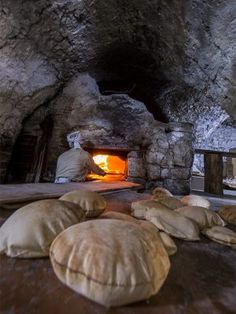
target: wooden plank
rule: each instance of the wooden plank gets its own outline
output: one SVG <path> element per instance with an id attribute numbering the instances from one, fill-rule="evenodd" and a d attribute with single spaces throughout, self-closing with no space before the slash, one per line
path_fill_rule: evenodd
<path id="1" fill-rule="evenodd" d="M 139 184 L 135 184 L 137 183 L 123 181 L 107 182 L 96 182 L 92 182 L 70 183 L 65 184 L 43 183 L 14 184 L 10 184 L 0 185 L 0 207 L 8 204 L 23 203 L 30 202 L 43 199 L 55 198 L 59 198 L 64 194 L 73 190 L 79 189 L 80 190 L 87 190 L 94 191 L 99 193 L 103 193 L 113 191 L 127 189 L 139 189 L 143 187 Z"/>
<path id="2" fill-rule="evenodd" d="M 236 154 L 235 152 L 231 152 L 217 151 L 207 150 L 199 149 L 195 149 L 194 152 L 196 154 L 217 154 L 225 157 L 229 157 L 236 158 Z"/>
<path id="3" fill-rule="evenodd" d="M 84 146 L 83 148 L 88 151 L 100 150 L 104 150 L 113 151 L 113 150 L 117 152 L 123 151 L 125 152 L 136 151 L 140 151 L 141 149 L 137 146 L 133 147 L 123 146 L 124 147 L 118 146 L 101 145 L 96 145 L 95 147 L 93 146 Z"/>
<path id="4" fill-rule="evenodd" d="M 204 180 L 205 186 L 205 192 L 213 194 L 222 195 L 223 195 L 223 162 L 222 155 L 218 154 L 208 154 L 208 153 L 204 155 L 204 160 L 205 178 L 205 182 Z"/>

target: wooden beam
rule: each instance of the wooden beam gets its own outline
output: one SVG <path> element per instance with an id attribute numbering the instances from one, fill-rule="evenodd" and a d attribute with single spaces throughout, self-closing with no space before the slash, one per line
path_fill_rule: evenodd
<path id="1" fill-rule="evenodd" d="M 228 152 L 218 151 L 208 150 L 198 149 L 194 149 L 194 153 L 197 154 L 217 154 L 225 157 L 229 157 L 236 158 L 236 153 L 234 152 Z"/>
<path id="2" fill-rule="evenodd" d="M 204 187 L 205 192 L 213 194 L 222 195 L 223 195 L 223 159 L 221 154 L 211 153 L 205 153 L 204 156 L 205 179 L 204 184 L 205 182 L 205 189 Z"/>

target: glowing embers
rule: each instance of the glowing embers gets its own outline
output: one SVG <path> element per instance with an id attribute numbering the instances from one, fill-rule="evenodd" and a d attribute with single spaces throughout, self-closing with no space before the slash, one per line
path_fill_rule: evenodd
<path id="1" fill-rule="evenodd" d="M 121 157 L 115 155 L 101 154 L 95 154 L 93 157 L 95 163 L 107 173 L 104 177 L 94 174 L 89 174 L 88 179 L 91 180 L 100 179 L 98 180 L 112 181 L 123 180 L 125 179 L 126 169 L 126 160 Z"/>

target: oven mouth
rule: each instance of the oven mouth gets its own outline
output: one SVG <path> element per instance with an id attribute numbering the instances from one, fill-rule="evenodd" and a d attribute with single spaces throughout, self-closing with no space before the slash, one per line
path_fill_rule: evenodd
<path id="1" fill-rule="evenodd" d="M 102 169 L 106 172 L 105 176 L 98 175 L 94 173 L 92 173 L 88 174 L 86 180 L 91 181 L 91 180 L 114 181 L 122 181 L 126 180 L 127 176 L 127 151 L 111 150 L 89 149 L 87 149 L 92 156 L 95 163 Z"/>

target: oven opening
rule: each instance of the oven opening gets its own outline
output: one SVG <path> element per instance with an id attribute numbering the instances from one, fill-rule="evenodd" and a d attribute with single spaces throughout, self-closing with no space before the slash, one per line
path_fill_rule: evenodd
<path id="1" fill-rule="evenodd" d="M 87 180 L 92 180 L 113 181 L 122 181 L 126 179 L 127 177 L 127 152 L 107 151 L 102 151 L 104 152 L 94 150 L 93 152 L 90 151 L 91 154 L 95 163 L 107 173 L 104 177 L 96 174 L 95 173 L 91 173 L 87 176 Z"/>

